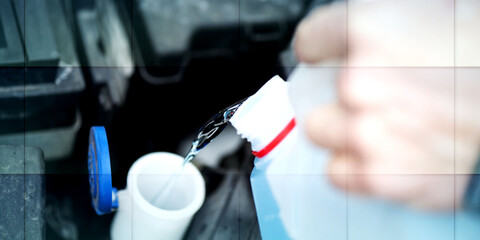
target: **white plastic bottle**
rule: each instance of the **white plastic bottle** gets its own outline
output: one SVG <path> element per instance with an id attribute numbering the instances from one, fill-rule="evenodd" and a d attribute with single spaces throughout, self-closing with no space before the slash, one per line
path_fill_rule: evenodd
<path id="1" fill-rule="evenodd" d="M 118 191 L 118 208 L 112 222 L 110 231 L 112 240 L 131 240 L 135 239 L 150 240 L 164 239 L 169 240 L 178 240 L 182 239 L 194 215 L 203 204 L 205 197 L 205 184 L 200 172 L 190 163 L 185 166 L 173 184 L 174 188 L 170 190 L 168 198 L 159 205 L 153 201 L 156 193 L 163 187 L 167 186 L 172 179 L 172 174 L 178 174 L 183 162 L 183 157 L 175 154 L 164 152 L 155 152 L 143 156 L 136 161 L 129 170 L 127 180 L 127 188 L 122 190 Z"/>
<path id="2" fill-rule="evenodd" d="M 357 196 L 337 189 L 329 183 L 326 168 L 329 158 L 328 150 L 318 148 L 308 141 L 302 128 L 303 116 L 313 107 L 334 101 L 336 93 L 334 84 L 336 68 L 302 68 L 293 73 L 289 82 L 285 82 L 279 77 L 274 77 L 255 94 L 245 101 L 230 121 L 241 136 L 251 142 L 253 152 L 256 157 L 251 177 L 252 190 L 262 237 L 266 240 L 288 239 L 367 240 L 375 239 L 408 240 L 439 239 L 444 240 L 457 239 L 480 239 L 480 216 L 461 211 L 443 213 L 423 212 L 407 208 L 384 200 Z M 305 80 L 304 84 L 295 83 Z"/>
<path id="3" fill-rule="evenodd" d="M 338 234 L 345 235 L 341 231 L 333 238 L 326 235 L 322 238 L 318 234 L 318 227 L 332 229 L 329 225 L 336 225 L 336 221 L 322 222 L 324 214 L 318 206 L 322 204 L 322 200 L 327 196 L 323 196 L 320 190 L 326 187 L 333 191 L 324 179 L 323 161 L 327 158 L 327 152 L 316 149 L 302 137 L 296 122 L 293 109 L 289 101 L 288 84 L 277 76 L 264 85 L 258 92 L 247 100 L 230 120 L 241 136 L 246 138 L 251 142 L 253 151 L 256 156 L 254 169 L 251 175 L 251 184 L 262 236 L 263 239 L 343 239 Z M 336 212 L 340 214 L 345 213 L 345 204 L 338 204 Z"/>

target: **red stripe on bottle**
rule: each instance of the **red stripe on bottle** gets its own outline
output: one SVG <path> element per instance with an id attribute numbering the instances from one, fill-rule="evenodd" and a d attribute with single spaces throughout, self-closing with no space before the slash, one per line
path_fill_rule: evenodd
<path id="1" fill-rule="evenodd" d="M 269 144 L 259 151 L 252 151 L 253 155 L 259 158 L 261 158 L 265 156 L 273 150 L 289 133 L 293 130 L 296 125 L 296 122 L 294 117 L 279 134 L 272 140 Z"/>

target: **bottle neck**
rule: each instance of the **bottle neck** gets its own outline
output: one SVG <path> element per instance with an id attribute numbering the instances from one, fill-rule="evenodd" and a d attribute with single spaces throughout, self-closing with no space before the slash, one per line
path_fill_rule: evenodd
<path id="1" fill-rule="evenodd" d="M 265 147 L 258 151 L 252 151 L 253 155 L 259 158 L 263 158 L 276 148 L 290 133 L 296 126 L 296 121 L 293 117 L 290 121 L 280 133 L 268 144 Z"/>
<path id="2" fill-rule="evenodd" d="M 254 154 L 258 157 L 264 156 L 274 149 L 288 134 L 296 125 L 293 109 L 291 106 L 288 94 L 288 85 L 284 80 L 277 76 L 270 80 L 256 93 L 250 97 L 241 105 L 233 116 L 230 121 L 240 135 L 251 143 Z"/>

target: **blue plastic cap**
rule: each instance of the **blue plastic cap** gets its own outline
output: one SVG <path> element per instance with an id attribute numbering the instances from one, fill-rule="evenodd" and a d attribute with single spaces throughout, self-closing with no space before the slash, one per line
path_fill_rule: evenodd
<path id="1" fill-rule="evenodd" d="M 89 173 L 90 191 L 92 199 L 92 204 L 97 214 L 101 215 L 104 214 L 111 213 L 118 205 L 116 194 L 116 190 L 112 189 L 111 172 L 109 149 L 105 128 L 101 126 L 93 126 L 90 130 L 88 156 L 88 167 Z"/>

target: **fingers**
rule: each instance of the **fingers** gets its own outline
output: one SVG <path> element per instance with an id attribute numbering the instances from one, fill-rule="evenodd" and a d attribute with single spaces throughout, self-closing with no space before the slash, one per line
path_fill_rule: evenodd
<path id="1" fill-rule="evenodd" d="M 371 174 L 369 169 L 371 166 L 367 165 L 355 154 L 344 152 L 337 152 L 333 158 L 329 165 L 328 171 L 331 182 L 337 187 L 345 191 L 349 194 L 357 194 L 371 196 L 388 199 L 395 202 L 406 203 L 417 208 L 441 210 L 450 208 L 455 205 L 455 200 L 460 203 L 464 193 L 462 190 L 455 191 L 452 184 L 457 184 L 459 189 L 464 189 L 468 181 L 467 175 L 461 175 L 455 183 L 453 180 L 454 176 L 450 174 L 419 175 L 413 174 Z M 461 204 L 458 204 L 458 208 Z"/>
<path id="2" fill-rule="evenodd" d="M 367 193 L 366 187 L 363 181 L 362 175 L 360 174 L 361 170 L 361 164 L 360 160 L 357 155 L 355 155 L 346 151 L 342 151 L 334 154 L 333 158 L 330 162 L 328 167 L 328 171 L 331 182 L 336 186 L 351 193 Z"/>
<path id="3" fill-rule="evenodd" d="M 297 57 L 301 62 L 314 63 L 333 58 L 340 58 L 346 53 L 346 8 L 345 4 L 335 4 L 328 7 L 320 8 L 310 14 L 310 16 L 303 20 L 297 28 L 294 42 L 294 46 Z"/>
<path id="4" fill-rule="evenodd" d="M 375 168 L 375 166 L 362 161 L 358 155 L 350 151 L 342 151 L 335 153 L 333 158 L 329 165 L 328 171 L 331 182 L 339 188 L 350 193 L 381 197 L 400 202 L 407 202 L 421 194 L 420 190 L 421 188 L 414 187 L 416 182 L 424 182 L 426 177 L 422 175 L 402 174 L 386 174 L 370 173 L 372 172 L 371 168 Z M 381 165 L 381 162 L 376 163 Z M 436 175 L 428 175 L 432 176 Z"/>
<path id="5" fill-rule="evenodd" d="M 345 110 L 340 105 L 336 104 L 324 106 L 313 111 L 307 118 L 306 128 L 308 137 L 316 144 L 323 147 L 331 149 L 346 149 L 347 139 L 347 115 Z"/>

